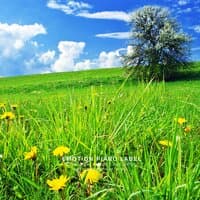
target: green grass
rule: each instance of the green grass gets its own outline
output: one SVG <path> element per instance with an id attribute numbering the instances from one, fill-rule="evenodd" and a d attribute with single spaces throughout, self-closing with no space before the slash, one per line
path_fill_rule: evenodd
<path id="1" fill-rule="evenodd" d="M 199 154 L 200 144 L 200 81 L 197 76 L 194 80 L 190 80 L 165 83 L 146 83 L 126 82 L 122 69 L 108 69 L 71 73 L 62 73 L 6 78 L 0 79 L 1 102 L 6 104 L 6 108 L 1 108 L 0 112 L 11 111 L 16 115 L 15 120 L 0 120 L 0 127 L 0 176 L 0 199 L 36 199 L 103 199 L 107 200 L 112 199 L 153 199 L 200 199 L 200 158 Z M 99 181 L 91 186 L 84 184 L 79 175 L 84 169 L 96 167 L 101 164 L 100 169 L 103 176 Z M 60 176 L 62 173 L 70 178 L 64 189 L 60 192 L 50 191 L 46 181 Z M 71 151 L 61 160 L 52 154 L 53 150 L 60 145 L 68 146 Z M 33 146 L 37 146 L 38 150 L 36 160 L 24 160 L 24 154 Z M 90 158 L 94 160 L 68 161 L 69 156 Z M 165 147 L 159 144 L 159 140 L 168 140 L 173 143 L 172 147 Z M 188 121 L 181 125 L 176 122 L 179 117 L 183 117 Z M 184 128 L 189 125 L 191 129 L 190 133 L 185 133 Z M 16 110 L 11 110 L 11 104 L 19 104 Z"/>
<path id="2" fill-rule="evenodd" d="M 62 93 L 68 89 L 74 88 L 78 88 L 80 89 L 91 85 L 110 84 L 114 84 L 118 82 L 122 82 L 124 79 L 123 72 L 121 68 L 117 68 L 113 69 L 106 69 L 82 71 L 78 72 L 58 73 L 50 74 L 46 74 L 27 76 L 23 76 L 4 78 L 0 78 L 0 92 L 1 98 L 5 97 L 5 99 L 14 98 L 21 98 L 22 95 L 25 98 L 31 98 L 39 94 L 44 96 L 49 95 L 53 93 Z"/>

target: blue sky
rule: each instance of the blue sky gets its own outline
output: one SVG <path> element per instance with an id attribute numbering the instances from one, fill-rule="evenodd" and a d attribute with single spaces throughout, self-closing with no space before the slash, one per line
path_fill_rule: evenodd
<path id="1" fill-rule="evenodd" d="M 15 0 L 11 1 L 5 0 L 1 0 L 0 13 L 0 76 L 8 76 L 29 74 L 54 72 L 83 70 L 97 68 L 106 68 L 121 65 L 120 58 L 120 53 L 128 51 L 128 40 L 130 27 L 128 23 L 130 14 L 139 8 L 148 5 L 157 5 L 169 8 L 173 17 L 182 25 L 182 30 L 192 36 L 193 40 L 191 47 L 192 51 L 191 60 L 200 60 L 200 0 L 118 0 L 27 0 Z"/>

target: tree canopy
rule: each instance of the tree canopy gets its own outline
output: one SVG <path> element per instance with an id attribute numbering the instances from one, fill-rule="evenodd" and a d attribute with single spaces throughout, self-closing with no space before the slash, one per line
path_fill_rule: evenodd
<path id="1" fill-rule="evenodd" d="M 164 78 L 165 80 L 173 77 L 174 72 L 177 72 L 181 67 L 186 66 L 189 56 L 189 47 L 190 37 L 182 31 L 179 25 L 175 19 L 171 17 L 168 9 L 156 6 L 146 6 L 139 9 L 132 14 L 130 23 L 131 27 L 131 37 L 129 50 L 127 54 L 123 58 L 124 65 L 128 72 L 142 79 L 148 80 L 153 79 L 161 80 Z"/>

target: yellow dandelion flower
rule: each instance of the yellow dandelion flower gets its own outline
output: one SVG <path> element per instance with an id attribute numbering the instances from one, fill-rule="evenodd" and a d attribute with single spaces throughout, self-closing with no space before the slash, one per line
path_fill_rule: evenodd
<path id="1" fill-rule="evenodd" d="M 186 126 L 184 129 L 185 134 L 186 133 L 189 133 L 191 131 L 191 127 L 190 126 Z"/>
<path id="2" fill-rule="evenodd" d="M 63 155 L 69 153 L 70 151 L 70 149 L 69 148 L 64 146 L 59 146 L 61 147 L 57 147 L 53 152 L 53 155 L 62 157 Z"/>
<path id="3" fill-rule="evenodd" d="M 16 104 L 12 104 L 11 107 L 14 111 L 15 110 L 18 108 L 18 105 Z"/>
<path id="4" fill-rule="evenodd" d="M 172 147 L 172 142 L 168 140 L 163 140 L 159 141 L 159 145 L 160 144 L 163 146 Z"/>
<path id="5" fill-rule="evenodd" d="M 182 117 L 178 118 L 178 121 L 177 122 L 181 125 L 187 122 L 185 118 L 180 118 Z"/>
<path id="6" fill-rule="evenodd" d="M 15 118 L 15 115 L 11 112 L 5 112 L 1 115 L 1 119 L 11 120 Z"/>
<path id="7" fill-rule="evenodd" d="M 48 180 L 47 179 L 47 183 L 50 188 L 50 190 L 58 191 L 64 188 L 66 184 L 66 182 L 70 179 L 68 178 L 67 180 L 67 177 L 63 175 L 61 175 L 58 179 Z"/>
<path id="8" fill-rule="evenodd" d="M 82 172 L 81 171 L 80 177 L 83 181 L 84 178 L 84 183 L 87 184 L 92 184 L 98 182 L 102 177 L 102 175 L 98 170 L 90 168 L 88 169 L 87 169 Z"/>
<path id="9" fill-rule="evenodd" d="M 37 148 L 38 147 L 34 146 L 32 147 L 30 152 L 26 152 L 24 153 L 25 159 L 26 160 L 35 160 L 37 156 Z"/>

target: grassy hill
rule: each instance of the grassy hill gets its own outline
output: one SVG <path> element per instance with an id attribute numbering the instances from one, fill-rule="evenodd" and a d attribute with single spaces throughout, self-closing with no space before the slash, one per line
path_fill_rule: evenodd
<path id="1" fill-rule="evenodd" d="M 125 76 L 123 68 L 113 68 L 111 69 L 102 69 L 73 72 L 55 73 L 24 76 L 10 77 L 0 78 L 0 100 L 6 100 L 11 98 L 17 100 L 23 98 L 28 98 L 33 99 L 38 93 L 40 97 L 43 96 L 60 94 L 60 95 L 64 92 L 69 91 L 69 89 L 77 89 L 86 88 L 91 85 L 95 86 L 104 85 L 119 85 L 125 81 Z M 184 70 L 176 75 L 177 80 L 181 81 L 192 80 L 199 80 L 200 74 L 200 63 L 196 62 L 188 70 Z"/>
<path id="2" fill-rule="evenodd" d="M 109 84 L 121 82 L 124 80 L 123 71 L 121 68 L 116 68 L 112 69 L 103 69 L 83 71 L 75 72 L 44 74 L 37 75 L 23 76 L 3 78 L 0 79 L 0 96 L 12 95 L 16 96 L 21 95 L 33 95 L 38 92 L 45 93 L 51 93 L 56 91 L 65 90 L 69 88 L 79 88 L 86 87 L 92 85 Z"/>
<path id="3" fill-rule="evenodd" d="M 122 69 L 104 69 L 79 72 L 61 73 L 14 77 L 0 79 L 0 199 L 25 199 L 29 200 L 48 199 L 129 199 L 200 199 L 200 157 L 199 153 L 200 145 L 200 90 L 199 63 L 196 63 L 196 67 L 189 71 L 184 70 L 178 81 L 154 83 L 139 83 L 135 81 L 126 81 Z"/>

